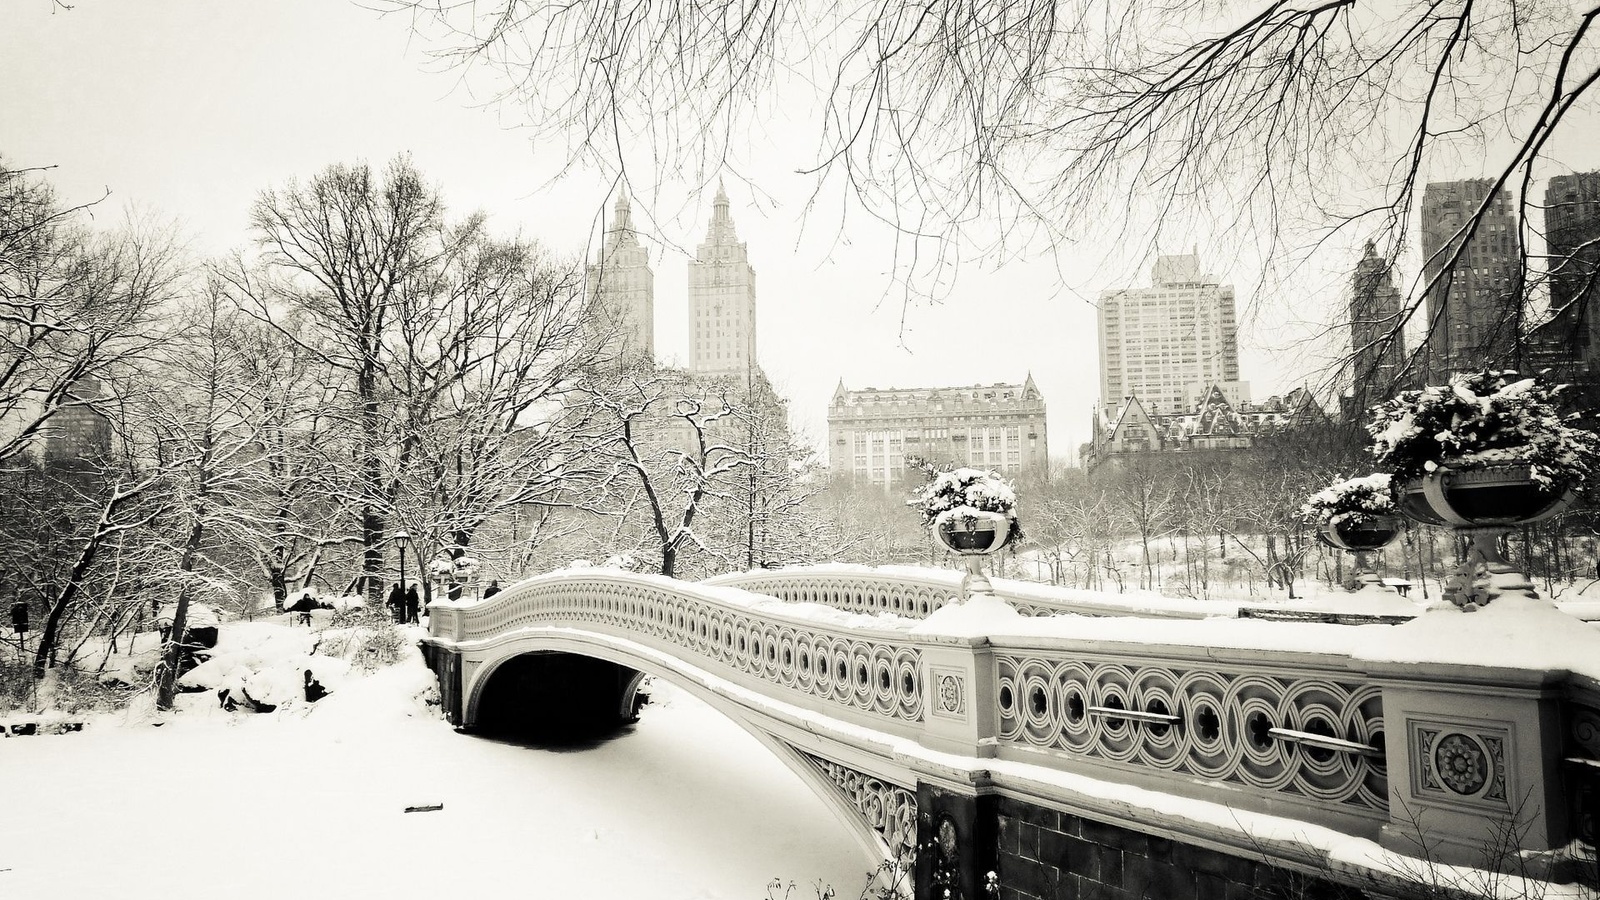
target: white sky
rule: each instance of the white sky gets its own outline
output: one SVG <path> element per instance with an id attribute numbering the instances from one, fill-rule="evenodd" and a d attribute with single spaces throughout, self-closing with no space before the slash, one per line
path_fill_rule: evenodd
<path id="1" fill-rule="evenodd" d="M 247 242 L 247 209 L 258 191 L 334 163 L 365 160 L 378 165 L 405 151 L 459 212 L 482 207 L 498 232 L 521 230 L 563 253 L 592 254 L 594 231 L 610 185 L 597 174 L 580 172 L 553 184 L 565 146 L 501 124 L 496 114 L 477 105 L 456 75 L 430 62 L 403 20 L 333 0 L 274 0 L 270 3 L 170 0 L 157 4 L 78 0 L 70 11 L 53 11 L 50 0 L 12 0 L 0 38 L 0 152 L 11 166 L 55 166 L 49 175 L 65 201 L 82 202 L 112 192 L 96 216 L 114 222 L 127 205 L 179 222 L 197 253 L 222 253 Z M 844 222 L 826 213 L 802 215 L 813 182 L 794 171 L 811 162 L 812 142 L 784 133 L 808 114 L 799 109 L 776 134 L 752 135 L 741 170 L 751 183 L 727 179 L 734 220 L 758 274 L 759 360 L 790 401 L 794 422 L 819 447 L 825 440 L 826 402 L 840 377 L 849 388 L 1015 382 L 1032 372 L 1047 402 L 1052 456 L 1065 458 L 1085 437 L 1098 390 L 1094 299 L 1101 289 L 1148 284 L 1150 258 L 1136 248 L 1083 246 L 1004 265 L 967 262 L 942 303 L 904 306 L 891 278 L 893 244 L 882 228 L 858 215 Z M 686 259 L 705 232 L 715 174 L 707 191 L 668 184 L 635 202 L 635 216 L 653 214 L 664 246 L 655 251 L 657 356 L 687 361 Z M 1279 306 L 1292 312 L 1244 322 L 1241 371 L 1258 399 L 1294 386 L 1317 366 L 1288 339 L 1322 317 L 1320 299 Z M 1254 299 L 1254 263 L 1207 254 L 1204 235 L 1197 237 L 1206 269 L 1236 285 L 1241 311 Z M 1312 273 L 1319 294 L 1337 302 L 1356 256 L 1340 271 Z"/>

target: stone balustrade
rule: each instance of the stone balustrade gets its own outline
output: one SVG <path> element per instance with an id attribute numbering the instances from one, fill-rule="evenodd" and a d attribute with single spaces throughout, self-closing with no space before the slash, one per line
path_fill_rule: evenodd
<path id="1" fill-rule="evenodd" d="M 991 633 L 943 626 L 938 615 L 959 576 L 908 572 L 890 581 L 846 570 L 757 572 L 696 583 L 590 568 L 532 578 L 479 603 L 436 603 L 429 607 L 432 644 L 492 665 L 497 646 L 514 636 L 557 630 L 606 634 L 676 658 L 735 685 L 935 753 L 1008 772 L 1001 763 L 1059 772 L 1309 823 L 1414 853 L 1421 820 L 1436 859 L 1476 862 L 1485 822 L 1514 823 L 1525 850 L 1548 851 L 1576 838 L 1593 841 L 1596 777 L 1600 764 L 1600 687 L 1564 672 L 1457 665 L 1429 666 L 1361 658 L 1360 647 L 1392 626 L 1148 618 L 1014 617 Z M 460 686 L 469 716 L 475 686 L 470 671 Z"/>
<path id="2" fill-rule="evenodd" d="M 951 570 L 897 566 L 875 567 L 831 564 L 734 573 L 707 579 L 706 584 L 734 587 L 794 602 L 817 603 L 852 612 L 885 612 L 923 619 L 952 599 L 959 599 L 963 573 Z M 993 592 L 1027 616 L 1067 614 L 1191 619 L 1237 615 L 1240 604 L 1228 601 L 1208 601 L 1167 597 L 1145 592 L 1114 594 L 991 577 Z"/>

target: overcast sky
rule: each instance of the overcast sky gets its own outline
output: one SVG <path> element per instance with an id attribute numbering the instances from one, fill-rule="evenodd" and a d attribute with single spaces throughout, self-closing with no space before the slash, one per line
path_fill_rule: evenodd
<path id="1" fill-rule="evenodd" d="M 128 205 L 178 222 L 197 254 L 223 253 L 248 241 L 247 209 L 258 191 L 338 162 L 382 162 L 404 151 L 458 210 L 485 209 L 498 232 L 523 231 L 562 253 L 592 256 L 598 219 L 612 185 L 596 173 L 579 172 L 555 181 L 565 146 L 517 128 L 474 98 L 457 75 L 431 63 L 406 23 L 339 0 L 275 0 L 271 2 L 76 0 L 71 10 L 53 11 L 50 0 L 13 0 L 0 33 L 0 151 L 11 166 L 54 166 L 49 177 L 69 203 L 110 195 L 95 217 L 113 223 Z M 826 402 L 841 377 L 849 388 L 1019 382 L 1031 371 L 1047 400 L 1052 456 L 1063 457 L 1085 438 L 1098 387 L 1094 300 L 1101 289 L 1148 284 L 1150 258 L 1144 248 L 1078 245 L 1016 262 L 966 262 L 941 303 L 905 303 L 890 279 L 895 246 L 883 228 L 866 219 L 802 209 L 814 184 L 795 170 L 811 162 L 809 142 L 790 139 L 780 121 L 775 131 L 751 136 L 738 172 L 727 178 L 735 223 L 758 274 L 759 361 L 789 399 L 796 424 L 819 446 L 824 442 Z M 705 233 L 715 175 L 710 181 L 646 186 L 634 207 L 662 242 L 655 252 L 657 357 L 687 362 L 686 260 Z M 1257 399 L 1292 387 L 1316 368 L 1315 353 L 1291 344 L 1346 279 L 1349 268 L 1312 274 L 1319 297 L 1289 305 L 1297 311 L 1245 322 L 1242 369 Z M 1212 253 L 1204 267 L 1237 286 L 1241 307 L 1254 299 L 1253 263 Z M 801 131 L 807 110 L 792 114 Z"/>

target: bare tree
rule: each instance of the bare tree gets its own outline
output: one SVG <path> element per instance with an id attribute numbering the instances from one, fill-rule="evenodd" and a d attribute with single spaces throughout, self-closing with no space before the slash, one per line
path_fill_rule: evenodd
<path id="1" fill-rule="evenodd" d="M 1131 459 L 1112 473 L 1108 489 L 1113 502 L 1113 514 L 1123 527 L 1123 533 L 1130 533 L 1137 537 L 1140 549 L 1140 588 L 1156 591 L 1160 586 L 1160 564 L 1159 551 L 1152 556 L 1152 541 L 1172 527 L 1177 501 L 1177 492 L 1173 477 L 1173 469 L 1168 460 L 1151 458 L 1151 453 L 1133 454 Z"/>
<path id="2" fill-rule="evenodd" d="M 268 419 L 269 394 L 251 379 L 262 375 L 251 362 L 253 323 L 232 305 L 222 279 L 213 276 L 185 308 L 172 310 L 184 328 L 163 346 L 143 380 L 137 420 L 129 424 L 137 455 L 161 480 L 168 514 L 162 518 L 164 543 L 170 551 L 158 589 L 173 600 L 172 620 L 156 679 L 158 709 L 170 709 L 187 630 L 191 602 L 198 597 L 234 594 L 252 559 L 242 548 L 258 547 L 275 529 L 273 492 L 262 488 L 272 475 L 270 461 L 258 454 L 260 428 Z M 253 612 L 257 601 L 246 595 L 246 609 Z"/>
<path id="3" fill-rule="evenodd" d="M 49 185 L 25 170 L 10 169 L 0 160 L 0 424 L 0 465 L 33 447 L 52 416 L 64 408 L 91 407 L 104 400 L 93 386 L 116 377 L 118 372 L 163 339 L 157 312 L 183 271 L 169 232 L 148 223 L 129 222 L 120 229 L 96 234 L 76 222 L 84 207 L 62 208 Z"/>
<path id="4" fill-rule="evenodd" d="M 376 606 L 395 500 L 406 471 L 414 464 L 423 425 L 458 373 L 444 361 L 483 350 L 459 346 L 451 317 L 471 317 L 473 291 L 460 276 L 471 273 L 484 238 L 482 216 L 449 223 L 441 196 L 404 157 L 394 160 L 380 176 L 365 165 L 328 167 L 304 185 L 292 181 L 282 189 L 263 191 L 251 212 L 259 256 L 251 265 L 241 261 L 224 270 L 238 304 L 319 361 L 334 377 L 332 407 L 346 417 L 352 466 L 348 486 L 357 515 L 361 577 L 371 602 Z M 437 368 L 416 364 L 428 349 Z M 426 350 L 412 342 L 431 342 Z"/>
<path id="5" fill-rule="evenodd" d="M 645 159 L 662 173 L 709 172 L 730 163 L 730 138 L 759 129 L 783 92 L 814 92 L 824 108 L 810 169 L 820 187 L 841 186 L 871 213 L 917 237 L 998 225 L 1068 237 L 1071 223 L 1121 217 L 1154 224 L 1182 209 L 1210 212 L 1274 257 L 1289 255 L 1341 229 L 1354 229 L 1394 254 L 1403 246 L 1423 181 L 1468 159 L 1484 161 L 1495 188 L 1508 187 L 1524 212 L 1538 209 L 1531 187 L 1556 138 L 1578 126 L 1597 77 L 1594 26 L 1600 7 L 1418 0 L 1376 10 L 1343 0 L 1296 6 L 1270 0 L 1128 4 L 1106 0 L 1028 0 L 1024 3 L 924 4 L 897 0 L 845 5 L 752 2 L 625 4 L 596 0 L 554 5 L 518 0 L 465 5 L 437 0 L 390 0 L 449 63 L 492 72 L 501 97 L 543 132 L 565 136 L 574 162 L 596 162 L 614 171 Z M 1477 209 L 1462 227 L 1470 234 L 1487 210 Z M 1444 278 L 1463 250 L 1457 242 Z"/>
<path id="6" fill-rule="evenodd" d="M 576 488 L 576 508 L 616 523 L 612 545 L 630 551 L 649 552 L 661 574 L 678 578 L 689 568 L 710 571 L 738 568 L 747 558 L 747 525 L 752 524 L 749 477 L 760 462 L 750 444 L 742 387 L 719 379 L 700 380 L 683 372 L 657 369 L 647 364 L 588 378 L 573 403 L 585 422 L 564 476 Z"/>
<path id="7" fill-rule="evenodd" d="M 599 352 L 603 337 L 585 325 L 591 309 L 583 295 L 576 267 L 556 263 L 537 247 L 523 241 L 475 241 L 447 273 L 453 286 L 426 308 L 408 308 L 400 318 L 401 335 L 390 380 L 395 395 L 408 399 L 404 420 L 416 432 L 401 439 L 414 442 L 414 464 L 402 471 L 396 497 L 405 499 L 401 514 L 424 558 L 435 549 L 459 560 L 489 522 L 519 509 L 560 502 L 571 417 L 562 411 L 571 389 Z"/>

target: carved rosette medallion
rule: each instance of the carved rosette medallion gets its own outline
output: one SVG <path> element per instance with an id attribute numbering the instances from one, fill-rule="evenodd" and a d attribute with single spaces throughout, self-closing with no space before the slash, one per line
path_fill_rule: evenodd
<path id="1" fill-rule="evenodd" d="M 934 666 L 930 668 L 930 681 L 933 687 L 932 714 L 947 719 L 966 719 L 968 711 L 965 673 L 961 669 Z"/>
<path id="2" fill-rule="evenodd" d="M 938 694 L 939 706 L 942 711 L 957 714 L 964 713 L 964 699 L 960 677 L 952 675 L 940 675 L 938 682 Z"/>
<path id="3" fill-rule="evenodd" d="M 1445 736 L 1436 742 L 1433 757 L 1434 766 L 1445 787 L 1461 795 L 1470 796 L 1481 791 L 1488 779 L 1488 766 L 1485 755 L 1476 742 L 1459 733 L 1454 733 Z"/>
<path id="4" fill-rule="evenodd" d="M 1491 802 L 1502 807 L 1507 806 L 1506 761 L 1506 739 L 1504 735 L 1464 729 L 1458 726 L 1413 723 L 1417 767 L 1416 790 L 1418 794 Z"/>
<path id="5" fill-rule="evenodd" d="M 906 789 L 843 765 L 797 750 L 799 755 L 828 779 L 861 814 L 866 823 L 883 838 L 893 859 L 907 865 L 915 858 L 917 806 L 915 793 Z"/>

